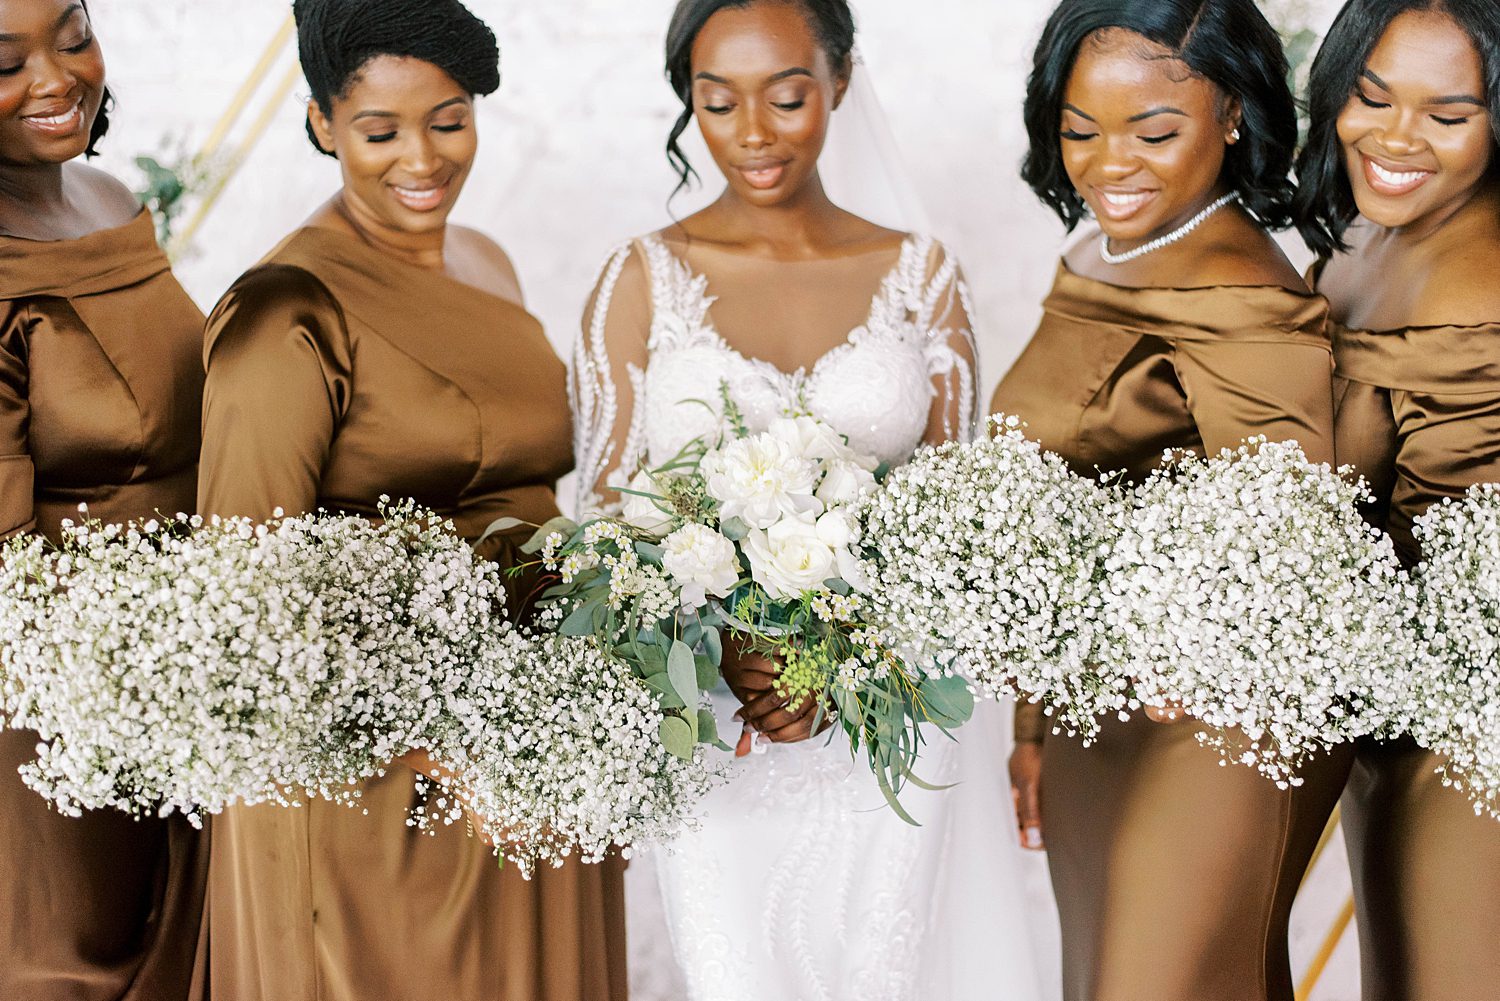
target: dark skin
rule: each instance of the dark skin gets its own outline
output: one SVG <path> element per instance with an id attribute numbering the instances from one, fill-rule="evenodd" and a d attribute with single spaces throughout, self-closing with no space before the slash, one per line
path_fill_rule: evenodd
<path id="1" fill-rule="evenodd" d="M 70 240 L 130 223 L 142 208 L 126 187 L 104 173 L 76 162 L 84 153 L 103 100 L 105 81 L 104 61 L 86 10 L 74 0 L 0 0 L 0 234 L 40 241 Z"/>
<path id="2" fill-rule="evenodd" d="M 1360 215 L 1346 236 L 1351 250 L 1332 257 L 1321 275 L 1319 290 L 1329 298 L 1336 322 L 1354 329 L 1384 330 L 1443 325 L 1470 326 L 1494 322 L 1500 315 L 1500 293 L 1494 281 L 1494 262 L 1500 250 L 1500 186 L 1492 173 L 1497 151 L 1485 99 L 1482 57 L 1460 25 L 1444 13 L 1412 10 L 1394 19 L 1375 47 L 1337 123 L 1348 175 Z"/>
<path id="3" fill-rule="evenodd" d="M 333 98 L 328 116 L 312 101 L 307 110 L 318 143 L 338 157 L 343 179 L 343 188 L 310 218 L 309 225 L 346 232 L 401 261 L 438 272 L 507 301 L 523 302 L 518 280 L 509 258 L 495 242 L 473 230 L 447 222 L 478 154 L 473 97 L 437 65 L 415 59 L 380 55 L 365 65 L 340 96 Z"/>
<path id="4" fill-rule="evenodd" d="M 888 248 L 893 258 L 905 237 L 838 208 L 827 196 L 816 169 L 831 117 L 848 87 L 851 66 L 832 63 L 799 5 L 770 1 L 714 13 L 697 36 L 692 53 L 694 114 L 708 147 L 728 186 L 716 202 L 669 229 L 664 235 L 675 244 L 705 244 L 740 255 L 786 261 L 836 259 Z M 792 710 L 774 688 L 779 665 L 763 656 L 726 648 L 722 672 L 731 690 L 744 705 L 739 715 L 747 724 L 736 751 L 748 754 L 752 728 L 773 743 L 794 743 L 813 736 L 817 704 L 809 702 Z M 813 364 L 822 347 L 769 329 L 752 352 L 787 372 Z"/>
<path id="5" fill-rule="evenodd" d="M 1307 286 L 1269 234 L 1236 204 L 1218 211 L 1183 240 L 1118 266 L 1105 263 L 1099 255 L 1099 240 L 1108 240 L 1111 252 L 1123 253 L 1178 228 L 1229 190 L 1223 176 L 1226 157 L 1242 118 L 1239 100 L 1193 72 L 1162 46 L 1119 28 L 1096 33 L 1081 47 L 1065 91 L 1060 140 L 1070 181 L 1099 218 L 1101 234 L 1082 241 L 1065 255 L 1064 262 L 1075 275 L 1131 288 L 1182 287 L 1189 275 L 1193 286 L 1279 286 L 1305 293 Z M 1008 765 L 1022 848 L 1045 849 L 1040 802 L 1044 743 L 1019 741 Z M 1186 717 L 1178 708 L 1146 709 L 1147 716 L 1160 723 L 1179 723 Z"/>

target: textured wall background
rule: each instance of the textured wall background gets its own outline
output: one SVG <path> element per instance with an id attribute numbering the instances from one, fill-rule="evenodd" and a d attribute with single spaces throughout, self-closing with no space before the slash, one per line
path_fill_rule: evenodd
<path id="1" fill-rule="evenodd" d="M 667 221 L 666 200 L 674 182 L 660 149 L 677 107 L 661 76 L 660 51 L 672 0 L 470 0 L 501 38 L 506 81 L 500 93 L 482 103 L 482 154 L 458 217 L 496 237 L 514 257 L 531 304 L 560 348 L 566 351 L 597 268 L 612 245 Z M 968 271 L 978 305 L 986 393 L 1017 354 L 1036 323 L 1063 233 L 1015 176 L 1024 147 L 1020 105 L 1029 56 L 1051 3 L 1040 0 L 857 0 L 863 52 L 908 166 L 928 209 L 934 233 L 956 251 Z M 134 182 L 133 156 L 199 146 L 287 14 L 283 0 L 93 0 L 119 106 L 103 165 Z M 178 271 L 206 309 L 231 282 L 337 188 L 337 165 L 309 148 L 301 126 L 305 89 L 271 108 L 273 122 L 203 230 L 198 250 Z M 1335 844 L 1313 876 L 1298 908 L 1293 950 L 1299 972 L 1316 951 L 1348 891 L 1341 845 Z M 649 865 L 634 869 L 634 943 L 641 950 L 639 1001 L 672 997 L 671 976 L 654 976 L 650 962 L 662 940 L 651 924 Z M 1320 1001 L 1354 1001 L 1358 961 L 1351 932 L 1340 946 L 1316 997 Z M 1280 0 L 1265 6 L 1320 28 L 1332 14 L 1333 0 Z M 273 80 L 292 59 L 288 49 L 272 74 Z"/>

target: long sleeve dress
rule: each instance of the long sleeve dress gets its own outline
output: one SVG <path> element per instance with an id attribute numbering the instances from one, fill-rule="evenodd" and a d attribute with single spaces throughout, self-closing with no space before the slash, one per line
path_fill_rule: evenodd
<path id="1" fill-rule="evenodd" d="M 1343 827 L 1355 886 L 1364 996 L 1397 1001 L 1490 996 L 1500 986 L 1500 829 L 1492 818 L 1476 816 L 1465 797 L 1441 784 L 1440 759 L 1405 739 L 1391 742 L 1362 740 L 1343 802 Z M 1500 322 L 1479 326 L 1430 326 L 1378 331 L 1352 330 L 1333 323 L 1339 457 L 1365 476 L 1376 498 L 1369 517 L 1390 533 L 1404 562 L 1415 565 L 1421 557 L 1412 522 L 1440 499 L 1461 497 L 1472 484 L 1500 481 Z"/>
<path id="2" fill-rule="evenodd" d="M 1154 1001 L 1262 1001 L 1292 997 L 1286 933 L 1292 899 L 1348 771 L 1347 755 L 1334 755 L 1311 765 L 1300 788 L 1282 791 L 1247 767 L 1222 768 L 1216 752 L 1198 746 L 1192 724 L 1161 725 L 1138 715 L 1125 723 L 1110 719 L 1093 747 L 1047 731 L 1037 707 L 1023 707 L 1016 726 L 1019 738 L 1044 741 L 1041 820 L 1062 923 L 1066 999 L 1150 998 Z M 1082 277 L 1061 265 L 1037 334 L 995 393 L 991 409 L 1025 419 L 1028 433 L 1083 475 L 1115 470 L 1139 480 L 1158 464 L 1165 448 L 1214 453 L 1253 435 L 1300 442 L 1312 461 L 1334 460 L 1331 353 L 1323 298 L 1278 287 L 1126 288 Z"/>
<path id="3" fill-rule="evenodd" d="M 475 538 L 501 516 L 539 524 L 557 513 L 553 485 L 572 465 L 564 369 L 534 318 L 518 305 L 380 252 L 348 234 L 311 226 L 296 232 L 230 289 L 209 319 L 200 502 L 203 513 L 268 519 L 278 507 L 293 515 L 319 509 L 376 516 L 380 497 L 411 498 L 453 520 L 464 537 Z M 315 801 L 299 808 L 235 807 L 214 821 L 208 900 L 208 977 L 212 997 L 246 1001 L 384 1001 L 617 1001 L 625 996 L 622 883 L 619 865 L 566 865 L 525 880 L 457 826 L 426 835 L 405 824 L 414 796 L 414 772 L 399 765 L 364 786 L 361 810 Z M 527 529 L 488 540 L 483 554 L 510 567 Z"/>
<path id="4" fill-rule="evenodd" d="M 956 743 L 933 737 L 917 768 L 925 781 L 960 783 L 946 792 L 903 791 L 903 803 L 924 826 L 909 827 L 886 808 L 866 765 L 852 760 L 842 732 L 735 760 L 728 784 L 707 795 L 696 830 L 681 836 L 658 861 L 666 918 L 691 1001 L 926 1001 L 1029 1001 L 1040 996 L 1008 797 L 994 766 L 1003 752 L 998 707 L 984 706 Z M 589 306 L 574 363 L 576 447 L 582 476 L 580 509 L 598 508 L 637 471 L 669 462 L 685 444 L 716 429 L 722 387 L 754 431 L 785 415 L 808 414 L 831 424 L 858 451 L 894 464 L 904 463 L 921 443 L 971 437 L 975 422 L 975 356 L 965 285 L 954 259 L 930 238 L 909 237 L 896 255 L 884 249 L 832 260 L 766 261 L 710 246 L 681 247 L 658 233 L 622 246 L 610 256 Z M 714 698 L 721 734 L 738 736 L 737 702 L 725 689 Z M 791 342 L 815 362 L 791 370 L 771 364 L 764 355 Z"/>
<path id="5" fill-rule="evenodd" d="M 144 212 L 131 223 L 72 240 L 45 243 L 0 236 L 0 538 L 33 531 L 56 541 L 63 519 L 78 519 L 80 504 L 106 523 L 193 511 L 199 446 L 202 314 L 179 286 L 157 244 L 152 219 Z M 34 756 L 35 733 L 0 732 L 0 998 L 30 1001 L 174 1001 L 187 997 L 201 911 L 207 852 L 199 834 L 179 818 L 133 820 L 122 813 L 100 811 L 75 819 L 60 816 L 23 784 L 15 769 Z"/>

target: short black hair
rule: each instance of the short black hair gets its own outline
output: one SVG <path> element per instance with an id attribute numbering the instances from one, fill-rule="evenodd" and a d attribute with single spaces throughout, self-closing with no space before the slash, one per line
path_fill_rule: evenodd
<path id="1" fill-rule="evenodd" d="M 489 95 L 500 87 L 499 51 L 495 36 L 487 25 L 457 0 L 295 0 L 293 8 L 297 26 L 300 61 L 314 101 L 325 115 L 331 115 L 333 99 L 344 97 L 361 70 L 372 60 L 381 56 L 416 58 L 441 68 L 471 95 Z M 334 155 L 320 146 L 309 121 L 307 127 L 309 137 L 319 152 Z"/>
<path id="2" fill-rule="evenodd" d="M 1297 160 L 1298 190 L 1295 206 L 1298 227 L 1309 246 L 1322 257 L 1348 248 L 1343 238 L 1358 212 L 1337 129 L 1337 119 L 1351 97 L 1375 47 L 1398 16 L 1411 10 L 1447 13 L 1469 36 L 1483 60 L 1487 108 L 1496 147 L 1492 154 L 1491 172 L 1500 171 L 1500 13 L 1494 0 L 1352 0 L 1343 7 L 1327 35 L 1312 65 L 1308 89 L 1310 124 L 1308 139 Z"/>
<path id="3" fill-rule="evenodd" d="M 702 28 L 713 15 L 724 9 L 743 9 L 757 2 L 779 2 L 795 4 L 804 11 L 822 47 L 835 69 L 848 68 L 855 43 L 856 26 L 854 16 L 848 0 L 679 0 L 668 29 L 665 51 L 666 75 L 684 109 L 673 125 L 666 146 L 668 160 L 679 179 L 677 190 L 684 188 L 696 173 L 679 144 L 679 140 L 693 120 L 691 56 L 692 49 Z"/>
<path id="4" fill-rule="evenodd" d="M 1071 230 L 1086 216 L 1086 203 L 1074 189 L 1064 167 L 1059 138 L 1064 93 L 1082 44 L 1097 32 L 1116 28 L 1137 34 L 1168 49 L 1193 72 L 1238 99 L 1242 107 L 1241 141 L 1228 148 L 1225 169 L 1227 185 L 1240 193 L 1243 207 L 1268 228 L 1283 229 L 1291 224 L 1292 167 L 1298 136 L 1297 106 L 1288 81 L 1289 69 L 1281 39 L 1252 0 L 1062 0 L 1048 21 L 1035 54 L 1024 106 L 1030 148 L 1023 162 L 1022 178 Z"/>

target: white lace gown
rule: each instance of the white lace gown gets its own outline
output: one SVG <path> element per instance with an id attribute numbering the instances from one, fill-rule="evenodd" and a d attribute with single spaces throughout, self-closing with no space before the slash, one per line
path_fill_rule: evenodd
<path id="1" fill-rule="evenodd" d="M 1029 1001 L 1045 997 L 1033 931 L 1051 918 L 1028 906 L 1006 775 L 1007 719 L 1000 707 L 987 705 L 953 742 L 937 733 L 924 750 L 918 772 L 925 781 L 956 786 L 940 792 L 904 790 L 901 800 L 923 826 L 906 825 L 887 808 L 866 765 L 852 760 L 842 732 L 733 761 L 730 781 L 707 796 L 698 827 L 656 857 L 667 924 L 691 1001 Z M 686 443 L 717 426 L 711 405 L 725 384 L 752 431 L 787 413 L 810 413 L 845 434 L 854 448 L 896 465 L 907 460 L 924 439 L 968 438 L 975 426 L 974 354 L 966 290 L 955 262 L 931 239 L 909 237 L 873 300 L 867 320 L 805 371 L 787 373 L 731 347 L 710 320 L 710 278 L 693 272 L 659 236 L 622 246 L 608 258 L 572 366 L 576 451 L 582 483 L 579 510 L 601 509 L 600 489 L 622 485 L 636 470 L 669 460 Z M 726 691 L 715 698 L 721 732 L 731 744 L 741 729 L 730 717 L 739 704 Z M 623 274 L 645 270 L 646 293 L 636 273 L 630 306 L 616 302 Z"/>

